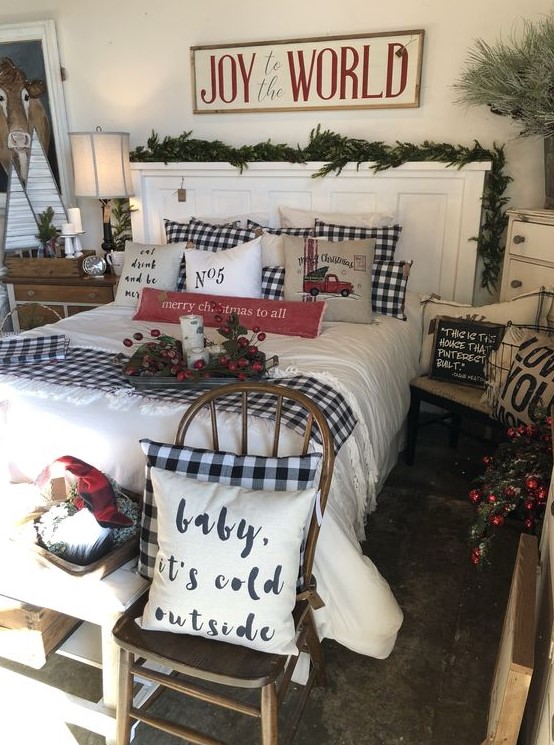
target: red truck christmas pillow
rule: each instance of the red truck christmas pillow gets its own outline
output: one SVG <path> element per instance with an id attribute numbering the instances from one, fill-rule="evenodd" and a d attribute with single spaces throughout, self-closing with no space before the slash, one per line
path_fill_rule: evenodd
<path id="1" fill-rule="evenodd" d="M 322 239 L 297 237 L 284 235 L 285 273 L 284 295 L 286 301 L 326 302 L 325 321 L 339 321 L 359 323 L 370 323 L 372 319 L 372 270 L 375 240 L 359 240 L 331 242 Z"/>

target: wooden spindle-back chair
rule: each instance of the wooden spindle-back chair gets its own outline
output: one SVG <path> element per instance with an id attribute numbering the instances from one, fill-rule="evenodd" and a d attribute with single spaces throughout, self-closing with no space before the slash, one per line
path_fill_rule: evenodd
<path id="1" fill-rule="evenodd" d="M 256 718 L 260 723 L 262 745 L 275 745 L 292 740 L 312 686 L 325 684 L 324 660 L 313 618 L 313 610 L 321 602 L 315 588 L 312 572 L 320 520 L 324 512 L 333 471 L 334 451 L 331 433 L 321 410 L 307 396 L 284 385 L 262 382 L 239 382 L 208 390 L 190 406 L 179 424 L 175 444 L 184 445 L 191 424 L 203 412 L 208 411 L 213 451 L 220 450 L 219 400 L 227 396 L 239 396 L 240 454 L 248 454 L 252 444 L 249 440 L 250 404 L 257 394 L 270 394 L 273 435 L 270 455 L 277 456 L 284 423 L 283 414 L 291 404 L 302 409 L 302 432 L 298 455 L 305 455 L 309 449 L 314 429 L 318 431 L 322 456 L 318 477 L 318 508 L 314 509 L 306 536 L 301 577 L 294 614 L 298 652 L 307 654 L 310 664 L 308 676 L 285 735 L 279 736 L 278 713 L 288 691 L 299 656 L 276 655 L 225 642 L 190 635 L 141 629 L 134 620 L 142 614 L 146 599 L 142 599 L 118 620 L 114 628 L 114 637 L 121 650 L 121 682 L 118 709 L 118 745 L 128 744 L 133 721 L 142 722 L 193 743 L 208 745 L 223 742 L 180 722 L 168 721 L 133 705 L 133 687 L 137 679 L 165 688 Z M 229 689 L 259 689 L 258 703 L 253 704 L 229 693 Z M 161 672 L 150 669 L 152 662 L 171 672 Z M 185 719 L 188 710 L 184 706 L 181 710 Z"/>

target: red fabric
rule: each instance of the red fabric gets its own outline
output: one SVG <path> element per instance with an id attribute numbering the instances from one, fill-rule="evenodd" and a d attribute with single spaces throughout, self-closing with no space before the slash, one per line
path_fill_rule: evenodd
<path id="1" fill-rule="evenodd" d="M 205 327 L 221 327 L 221 321 L 215 321 L 212 304 L 216 303 L 223 308 L 222 317 L 226 317 L 232 312 L 237 312 L 241 322 L 250 331 L 257 325 L 262 332 L 314 338 L 320 334 L 325 302 L 279 301 L 250 298 L 219 296 L 197 293 L 162 291 L 144 287 L 141 292 L 139 303 L 133 319 L 154 322 L 179 323 L 179 316 L 194 314 L 203 315 Z"/>
<path id="2" fill-rule="evenodd" d="M 115 493 L 110 483 L 102 472 L 85 462 L 73 456 L 62 456 L 44 469 L 36 480 L 36 484 L 41 488 L 54 476 L 62 476 L 64 469 L 76 477 L 78 494 L 74 501 L 75 506 L 80 509 L 86 506 L 93 514 L 99 524 L 105 527 L 127 527 L 133 525 L 133 520 L 119 512 Z"/>

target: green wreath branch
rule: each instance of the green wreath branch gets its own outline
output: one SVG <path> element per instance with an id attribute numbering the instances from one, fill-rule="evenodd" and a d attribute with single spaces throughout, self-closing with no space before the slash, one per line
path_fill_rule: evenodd
<path id="1" fill-rule="evenodd" d="M 494 144 L 491 150 L 484 148 L 475 140 L 472 147 L 425 141 L 420 145 L 398 141 L 394 145 L 343 136 L 328 130 L 322 130 L 319 124 L 310 134 L 309 141 L 304 148 L 266 141 L 253 145 L 234 147 L 217 140 L 211 141 L 191 138 L 191 130 L 175 137 L 166 136 L 162 140 L 154 130 L 146 145 L 137 147 L 130 155 L 133 162 L 227 162 L 243 171 L 250 162 L 280 162 L 303 163 L 318 161 L 326 163 L 314 176 L 323 177 L 331 173 L 340 173 L 348 162 L 360 164 L 369 162 L 374 172 L 384 171 L 411 161 L 435 161 L 459 168 L 473 161 L 491 161 L 492 167 L 486 178 L 482 201 L 482 219 L 479 235 L 473 238 L 477 243 L 477 250 L 483 264 L 481 286 L 491 291 L 497 287 L 503 262 L 505 232 L 507 223 L 505 190 L 512 179 L 505 172 L 504 147 Z"/>

